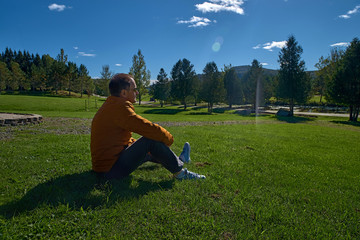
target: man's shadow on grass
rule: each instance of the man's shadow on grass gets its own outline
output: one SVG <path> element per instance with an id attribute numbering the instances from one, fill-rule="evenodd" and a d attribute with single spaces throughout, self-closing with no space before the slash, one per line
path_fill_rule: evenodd
<path id="1" fill-rule="evenodd" d="M 107 181 L 99 177 L 91 170 L 86 172 L 71 174 L 55 178 L 40 184 L 30 190 L 20 199 L 1 206 L 0 207 L 0 214 L 7 218 L 10 218 L 24 212 L 32 210 L 42 206 L 56 207 L 63 204 L 71 209 L 93 209 L 100 206 L 108 206 L 113 204 L 118 201 L 138 198 L 150 192 L 169 189 L 173 186 L 174 180 L 155 182 L 135 179 L 131 176 L 118 180 L 113 180 Z"/>

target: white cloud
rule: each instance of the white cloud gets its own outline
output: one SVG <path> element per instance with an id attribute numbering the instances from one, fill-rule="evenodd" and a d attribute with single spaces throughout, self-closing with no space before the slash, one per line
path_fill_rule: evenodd
<path id="1" fill-rule="evenodd" d="M 57 11 L 59 12 L 64 11 L 67 7 L 64 5 L 59 5 L 55 3 L 52 4 L 48 6 L 49 10 L 53 11 Z"/>
<path id="2" fill-rule="evenodd" d="M 349 19 L 351 17 L 348 15 L 340 15 L 339 18 Z"/>
<path id="3" fill-rule="evenodd" d="M 201 13 L 213 12 L 228 11 L 243 15 L 244 13 L 244 9 L 240 6 L 244 4 L 244 0 L 209 0 L 209 2 L 205 2 L 201 4 L 196 4 L 195 6 L 197 10 L 203 12 Z"/>
<path id="4" fill-rule="evenodd" d="M 115 64 L 115 66 L 120 67 L 123 65 L 121 64 Z"/>
<path id="5" fill-rule="evenodd" d="M 330 45 L 332 47 L 346 47 L 350 45 L 350 43 L 348 42 L 341 42 L 337 43 Z"/>
<path id="6" fill-rule="evenodd" d="M 348 19 L 352 16 L 351 15 L 355 14 L 359 11 L 360 7 L 360 5 L 357 5 L 353 10 L 349 10 L 346 14 L 340 15 L 339 18 Z"/>
<path id="7" fill-rule="evenodd" d="M 74 50 L 78 50 L 78 47 L 76 46 L 72 48 L 76 49 Z"/>
<path id="8" fill-rule="evenodd" d="M 273 42 L 269 42 L 264 44 L 259 44 L 253 47 L 253 49 L 259 49 L 261 48 L 266 50 L 273 51 L 273 48 L 277 48 L 281 49 L 286 46 L 287 41 L 271 41 Z"/>
<path id="9" fill-rule="evenodd" d="M 351 14 L 349 15 L 357 13 L 360 8 L 360 5 L 357 5 L 353 10 L 347 11 L 349 12 L 346 14 Z"/>
<path id="10" fill-rule="evenodd" d="M 186 24 L 190 25 L 187 27 L 203 27 L 208 25 L 213 22 L 216 23 L 216 20 L 212 21 L 207 18 L 205 18 L 193 16 L 190 20 L 184 21 L 185 20 L 180 20 L 176 23 L 181 24 Z"/>
<path id="11" fill-rule="evenodd" d="M 77 53 L 81 56 L 88 57 L 94 57 L 97 55 L 95 54 L 90 54 L 83 52 L 79 52 Z"/>
<path id="12" fill-rule="evenodd" d="M 268 66 L 270 64 L 263 62 L 265 63 L 259 63 L 263 66 Z"/>
<path id="13" fill-rule="evenodd" d="M 270 43 L 271 42 L 263 44 L 263 49 L 270 50 L 268 51 L 273 51 L 273 48 L 278 48 L 283 49 L 281 48 L 285 47 L 287 41 L 283 41 L 275 42 L 277 41 L 273 41 Z"/>

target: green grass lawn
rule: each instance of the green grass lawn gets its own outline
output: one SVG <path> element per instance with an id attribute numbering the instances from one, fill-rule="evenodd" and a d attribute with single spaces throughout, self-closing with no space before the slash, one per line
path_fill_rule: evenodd
<path id="1" fill-rule="evenodd" d="M 201 181 L 175 181 L 164 168 L 148 162 L 126 179 L 107 182 L 99 181 L 91 172 L 91 160 L 89 152 L 91 113 L 81 109 L 81 103 L 76 106 L 78 100 L 58 98 L 53 103 L 48 99 L 22 98 L 16 100 L 0 96 L 0 111 L 18 111 L 42 113 L 46 116 L 43 124 L 12 127 L 0 127 L 0 239 L 76 239 L 80 238 L 93 239 L 278 239 L 358 239 L 360 235 L 360 126 L 355 124 L 350 125 L 342 118 L 276 118 L 272 116 L 254 117 L 242 117 L 229 111 L 208 116 L 203 109 L 183 111 L 176 107 L 163 109 L 151 107 L 135 107 L 150 119 L 162 122 L 175 137 L 175 142 L 172 148 L 176 153 L 180 152 L 185 141 L 189 141 L 192 147 L 192 162 L 185 166 L 190 170 L 206 175 L 208 179 Z M 55 106 L 59 114 L 52 116 Z"/>
<path id="2" fill-rule="evenodd" d="M 323 95 L 322 97 L 319 95 L 315 95 L 307 102 L 314 103 L 319 103 L 317 104 L 321 103 L 326 103 L 327 102 L 325 97 Z M 320 101 L 321 98 L 321 102 Z"/>

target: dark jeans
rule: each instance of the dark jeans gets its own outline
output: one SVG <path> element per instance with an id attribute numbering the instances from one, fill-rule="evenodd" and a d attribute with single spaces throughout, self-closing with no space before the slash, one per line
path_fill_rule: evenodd
<path id="1" fill-rule="evenodd" d="M 154 162 L 157 162 L 161 164 L 168 170 L 172 173 L 176 173 L 180 171 L 183 167 L 183 163 L 173 151 L 167 146 L 164 143 L 156 141 L 143 137 L 141 137 L 135 142 L 131 145 L 122 151 L 118 159 L 112 167 L 109 172 L 105 173 L 104 177 L 108 179 L 126 177 L 135 170 L 142 164 L 144 163 L 146 159 L 150 160 L 150 155 Z"/>

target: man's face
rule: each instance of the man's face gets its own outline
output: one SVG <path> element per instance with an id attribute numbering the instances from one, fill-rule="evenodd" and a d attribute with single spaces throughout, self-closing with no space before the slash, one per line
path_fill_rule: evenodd
<path id="1" fill-rule="evenodd" d="M 129 102 L 134 103 L 136 102 L 136 97 L 138 94 L 137 88 L 135 87 L 137 87 L 135 82 L 134 79 L 131 79 L 130 83 L 130 87 L 127 91 L 126 89 L 126 97 L 125 97 L 127 101 L 131 101 Z"/>

